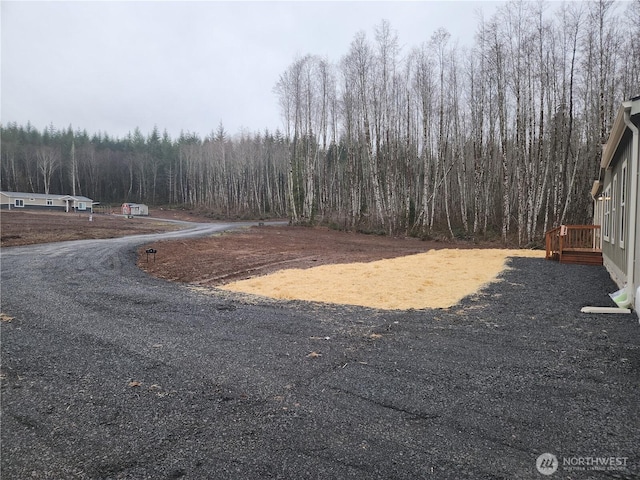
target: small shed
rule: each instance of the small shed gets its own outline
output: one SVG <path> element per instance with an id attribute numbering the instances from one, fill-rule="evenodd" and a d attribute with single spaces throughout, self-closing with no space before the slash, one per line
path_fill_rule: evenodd
<path id="1" fill-rule="evenodd" d="M 130 216 L 149 216 L 148 206 L 144 204 L 130 203 L 122 203 L 122 214 Z"/>

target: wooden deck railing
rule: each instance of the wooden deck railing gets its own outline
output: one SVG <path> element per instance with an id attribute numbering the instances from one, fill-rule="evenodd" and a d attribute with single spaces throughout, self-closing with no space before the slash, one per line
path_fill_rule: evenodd
<path id="1" fill-rule="evenodd" d="M 560 252 L 561 251 L 560 244 L 560 233 L 561 227 L 557 227 L 553 229 L 546 232 L 546 259 L 559 260 Z"/>
<path id="2" fill-rule="evenodd" d="M 546 258 L 561 261 L 562 257 L 563 251 L 578 250 L 585 250 L 600 251 L 600 233 L 600 225 L 562 225 L 546 232 Z"/>

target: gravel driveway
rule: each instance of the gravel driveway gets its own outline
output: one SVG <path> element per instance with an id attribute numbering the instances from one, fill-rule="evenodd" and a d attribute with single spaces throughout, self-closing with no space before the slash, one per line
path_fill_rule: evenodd
<path id="1" fill-rule="evenodd" d="M 583 305 L 612 305 L 606 294 L 617 289 L 602 267 L 573 266 L 535 259 L 514 259 L 501 280 L 450 309 L 394 312 L 300 303 L 246 302 L 230 294 L 209 295 L 147 276 L 135 267 L 135 247 L 156 235 L 2 249 L 2 311 L 14 319 L 2 322 L 2 478 L 11 479 L 165 479 L 307 479 L 431 479 L 640 478 L 640 329 L 635 315 L 581 315 Z M 556 474 L 545 478 L 535 467 L 541 453 L 554 453 L 559 464 Z M 594 458 L 614 457 L 617 463 L 593 470 Z M 197 229 L 166 234 L 170 236 L 207 233 Z"/>

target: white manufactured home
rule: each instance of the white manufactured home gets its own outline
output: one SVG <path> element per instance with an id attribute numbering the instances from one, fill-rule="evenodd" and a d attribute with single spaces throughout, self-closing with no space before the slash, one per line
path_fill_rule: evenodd
<path id="1" fill-rule="evenodd" d="M 640 96 L 621 103 L 607 142 L 603 147 L 599 178 L 595 180 L 591 193 L 594 201 L 594 224 L 601 225 L 601 246 L 604 265 L 620 288 L 625 288 L 627 296 L 638 314 L 640 310 L 640 186 L 639 178 L 640 166 Z"/>
<path id="2" fill-rule="evenodd" d="M 82 196 L 17 192 L 0 191 L 0 208 L 7 210 L 35 209 L 53 211 L 76 212 L 81 212 L 92 213 L 94 203 L 92 199 Z"/>

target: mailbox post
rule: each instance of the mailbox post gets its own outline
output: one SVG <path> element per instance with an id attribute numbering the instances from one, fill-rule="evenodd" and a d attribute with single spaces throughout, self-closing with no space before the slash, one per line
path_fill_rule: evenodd
<path id="1" fill-rule="evenodd" d="M 146 249 L 147 259 L 147 264 L 149 261 L 149 255 L 152 254 L 154 263 L 155 263 L 155 256 L 157 252 L 157 250 L 152 248 L 148 248 L 150 249 Z"/>

